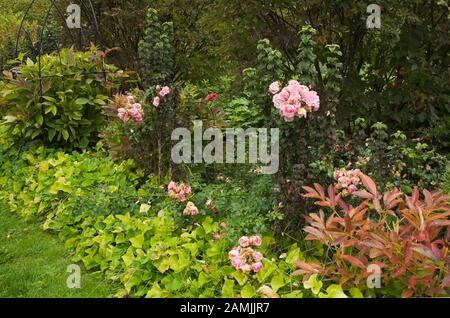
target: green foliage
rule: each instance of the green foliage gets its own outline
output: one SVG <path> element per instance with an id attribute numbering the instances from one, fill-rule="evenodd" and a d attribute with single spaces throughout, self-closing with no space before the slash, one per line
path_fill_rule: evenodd
<path id="1" fill-rule="evenodd" d="M 139 43 L 139 59 L 141 63 L 140 72 L 143 78 L 146 87 L 154 86 L 158 84 L 162 85 L 173 82 L 175 62 L 175 52 L 172 44 L 173 38 L 173 23 L 170 22 L 160 23 L 156 9 L 149 9 L 146 18 L 146 25 L 144 38 Z"/>
<path id="2" fill-rule="evenodd" d="M 9 204 L 11 211 L 21 213 L 23 217 L 28 218 L 40 215 L 44 216 L 49 220 L 68 209 L 79 213 L 79 209 L 93 214 L 116 213 L 122 212 L 126 205 L 127 197 L 124 195 L 139 177 L 131 171 L 133 164 L 126 161 L 116 166 L 106 157 L 76 153 L 70 154 L 48 150 L 42 147 L 33 152 L 9 154 L 2 153 L 3 159 L 1 169 L 9 172 L 17 177 L 10 179 L 10 175 L 3 175 L 0 180 L 2 185 L 1 194 L 1 199 Z M 103 210 L 104 206 L 111 207 L 111 210 Z M 17 191 L 21 194 L 18 196 L 12 195 Z M 83 198 L 82 204 L 78 205 L 80 198 Z M 123 195 L 119 198 L 113 198 L 117 195 Z M 117 203 L 117 210 L 113 209 Z"/>
<path id="3" fill-rule="evenodd" d="M 93 48 L 86 52 L 77 52 L 71 49 L 65 49 L 58 53 L 43 56 L 41 60 L 41 75 L 39 71 L 39 62 L 35 62 L 20 55 L 15 62 L 18 74 L 16 78 L 11 72 L 4 72 L 5 83 L 0 93 L 2 112 L 6 115 L 3 122 L 8 128 L 9 135 L 20 142 L 33 141 L 37 140 L 46 144 L 50 143 L 63 146 L 77 148 L 85 148 L 95 140 L 104 122 L 101 110 L 107 99 L 107 95 L 120 75 L 116 67 L 104 63 L 104 53 Z M 42 76 L 42 87 L 38 80 Z"/>
<path id="4" fill-rule="evenodd" d="M 431 145 L 420 140 L 410 140 L 401 130 L 391 133 L 386 125 L 380 122 L 368 127 L 366 119 L 358 118 L 352 125 L 351 133 L 347 134 L 343 131 L 338 132 L 336 143 L 333 150 L 320 160 L 314 161 L 309 165 L 320 178 L 332 178 L 333 172 L 349 164 L 370 175 L 381 185 L 388 188 L 399 187 L 406 193 L 410 193 L 415 185 L 424 188 L 436 189 L 441 187 L 444 177 L 444 172 L 448 169 L 449 161 L 447 157 L 440 153 Z"/>
<path id="5" fill-rule="evenodd" d="M 74 254 L 74 261 L 83 263 L 86 268 L 101 270 L 109 279 L 121 283 L 124 287 L 115 296 L 156 297 L 275 297 L 281 295 L 288 297 L 302 297 L 298 284 L 289 274 L 295 267 L 293 262 L 302 255 L 297 245 L 290 246 L 286 259 L 275 261 L 278 257 L 271 252 L 275 241 L 270 235 L 264 236 L 261 251 L 265 254 L 264 269 L 256 275 L 246 275 L 233 269 L 228 261 L 228 252 L 235 243 L 227 239 L 215 240 L 213 235 L 220 231 L 219 221 L 206 214 L 197 216 L 195 220 L 184 222 L 184 226 L 178 226 L 182 208 L 173 203 L 167 196 L 161 197 L 163 190 L 156 190 L 157 180 L 149 180 L 150 184 L 134 192 L 128 188 L 138 179 L 131 169 L 129 161 L 117 166 L 100 155 L 55 152 L 41 148 L 37 151 L 18 154 L 2 152 L 0 199 L 7 203 L 10 209 L 26 217 L 37 216 L 45 220 L 44 229 L 56 230 L 67 246 Z M 108 200 L 125 192 L 130 194 L 123 198 L 124 202 L 104 204 Z M 141 203 L 130 205 L 132 196 Z M 94 197 L 99 205 L 92 205 Z M 14 182 L 5 182 L 14 176 Z"/>
<path id="6" fill-rule="evenodd" d="M 275 199 L 273 195 L 273 178 L 269 176 L 250 176 L 245 180 L 222 175 L 218 175 L 215 180 L 205 182 L 200 177 L 193 178 L 191 183 L 194 193 L 193 199 L 198 202 L 197 206 L 208 213 L 213 213 L 217 219 L 225 221 L 227 225 L 227 239 L 231 241 L 236 241 L 244 233 L 267 233 L 270 229 L 270 224 L 274 221 L 282 218 L 282 214 L 278 210 Z M 212 201 L 208 206 L 207 202 L 210 200 Z M 249 196 L 254 199 L 248 200 Z"/>

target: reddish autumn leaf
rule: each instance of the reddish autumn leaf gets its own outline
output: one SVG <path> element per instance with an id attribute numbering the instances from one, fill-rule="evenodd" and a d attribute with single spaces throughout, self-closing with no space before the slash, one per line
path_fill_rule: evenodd
<path id="1" fill-rule="evenodd" d="M 349 255 L 342 255 L 341 258 L 349 262 L 354 266 L 358 267 L 364 270 L 366 269 L 366 265 L 359 259 L 353 256 Z"/>
<path id="2" fill-rule="evenodd" d="M 373 197 L 373 195 L 366 191 L 357 191 L 352 194 L 354 195 L 364 199 L 372 199 Z"/>
<path id="3" fill-rule="evenodd" d="M 324 199 L 325 197 L 325 193 L 323 188 L 320 184 L 316 183 L 314 183 L 314 186 L 321 198 Z"/>
<path id="4" fill-rule="evenodd" d="M 322 266 L 321 266 L 318 264 L 312 263 L 308 263 L 303 261 L 297 260 L 299 261 L 295 261 L 295 264 L 299 269 L 300 270 L 307 273 L 320 273 L 322 270 Z M 293 275 L 296 276 L 295 272 L 294 271 Z"/>
<path id="5" fill-rule="evenodd" d="M 363 184 L 368 191 L 375 196 L 378 194 L 375 182 L 369 177 L 366 175 L 362 174 L 361 173 L 360 178 Z"/>

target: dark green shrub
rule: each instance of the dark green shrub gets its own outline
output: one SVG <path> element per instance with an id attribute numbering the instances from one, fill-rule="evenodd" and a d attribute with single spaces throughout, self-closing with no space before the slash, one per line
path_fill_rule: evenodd
<path id="1" fill-rule="evenodd" d="M 43 56 L 41 60 L 41 74 L 39 74 L 39 63 L 25 58 L 22 54 L 16 59 L 14 72 L 4 71 L 4 78 L 5 83 L 0 93 L 1 113 L 5 115 L 3 124 L 7 126 L 9 135 L 18 141 L 38 141 L 67 147 L 84 148 L 95 140 L 103 124 L 104 120 L 101 110 L 111 89 L 115 87 L 116 80 L 122 75 L 115 66 L 104 63 L 105 54 L 93 47 L 89 51 L 79 52 L 69 49 L 62 50 L 59 55 L 55 53 Z M 42 75 L 42 86 L 38 79 Z"/>

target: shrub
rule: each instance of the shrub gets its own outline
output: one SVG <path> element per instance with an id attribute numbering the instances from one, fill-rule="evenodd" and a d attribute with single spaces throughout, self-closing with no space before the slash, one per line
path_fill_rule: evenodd
<path id="1" fill-rule="evenodd" d="M 72 148 L 85 148 L 94 141 L 103 125 L 104 119 L 101 113 L 102 106 L 108 98 L 110 90 L 116 86 L 117 80 L 124 74 L 115 67 L 104 63 L 105 54 L 94 47 L 85 52 L 77 52 L 72 49 L 62 49 L 59 55 L 55 53 L 43 56 L 41 60 L 41 66 L 42 74 L 39 73 L 39 63 L 20 55 L 15 62 L 16 66 L 14 72 L 4 71 L 4 78 L 5 84 L 2 88 L 0 98 L 1 112 L 6 114 L 3 124 L 8 127 L 10 136 L 21 141 L 39 141 Z M 42 87 L 38 80 L 42 76 Z"/>
<path id="2" fill-rule="evenodd" d="M 331 251 L 323 264 L 299 261 L 297 264 L 300 269 L 294 274 L 305 275 L 305 280 L 313 274 L 318 273 L 348 288 L 357 287 L 361 290 L 368 290 L 366 280 L 371 273 L 369 265 L 376 266 L 381 270 L 383 285 L 380 294 L 390 296 L 429 296 L 446 295 L 450 286 L 450 260 L 449 256 L 450 228 L 450 205 L 448 201 L 450 197 L 438 192 L 423 191 L 424 199 L 420 198 L 419 190 L 415 189 L 411 196 L 406 196 L 397 188 L 380 195 L 373 180 L 364 174 L 359 175 L 365 189 L 353 193 L 354 197 L 344 197 L 336 192 L 332 185 L 327 192 L 319 185 L 315 184 L 314 188 L 304 187 L 306 191 L 304 197 L 315 199 L 315 204 L 329 210 L 328 216 L 322 209 L 319 213 L 310 214 L 307 220 L 309 225 L 304 228 L 308 240 L 318 241 Z M 363 201 L 354 207 L 349 201 L 356 202 L 358 197 Z M 379 293 L 373 290 L 368 294 Z"/>

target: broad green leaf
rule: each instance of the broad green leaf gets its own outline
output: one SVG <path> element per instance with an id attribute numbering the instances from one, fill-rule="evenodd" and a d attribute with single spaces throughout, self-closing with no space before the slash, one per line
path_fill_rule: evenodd
<path id="1" fill-rule="evenodd" d="M 61 132 L 61 133 L 63 137 L 66 141 L 69 139 L 69 133 L 66 129 L 62 129 Z"/>
<path id="2" fill-rule="evenodd" d="M 85 98 L 79 98 L 74 102 L 79 105 L 84 105 L 89 103 L 89 99 Z"/>
<path id="3" fill-rule="evenodd" d="M 313 294 L 318 295 L 323 285 L 322 281 L 319 280 L 317 274 L 312 274 L 309 279 L 303 283 L 304 288 L 312 290 Z"/>
<path id="4" fill-rule="evenodd" d="M 301 298 L 303 297 L 303 293 L 301 291 L 297 290 L 286 294 L 284 294 L 280 297 L 285 298 Z"/>
<path id="5" fill-rule="evenodd" d="M 168 257 L 164 257 L 159 263 L 160 264 L 155 264 L 156 268 L 162 273 L 164 273 L 169 269 L 170 265 L 170 259 Z"/>
<path id="6" fill-rule="evenodd" d="M 50 142 L 53 141 L 54 138 L 56 134 L 56 130 L 52 128 L 50 128 L 48 134 L 48 138 Z"/>
<path id="7" fill-rule="evenodd" d="M 183 281 L 180 278 L 176 277 L 174 278 L 173 278 L 170 284 L 166 285 L 167 289 L 171 291 L 175 291 L 179 290 L 182 286 L 183 285 Z"/>
<path id="8" fill-rule="evenodd" d="M 225 278 L 225 281 L 222 288 L 222 296 L 225 298 L 230 298 L 234 297 L 234 280 L 229 279 Z"/>
<path id="9" fill-rule="evenodd" d="M 255 287 L 251 285 L 247 285 L 243 287 L 241 291 L 241 296 L 244 298 L 253 298 L 256 293 Z"/>
<path id="10" fill-rule="evenodd" d="M 131 266 L 135 258 L 131 248 L 128 248 L 127 252 L 122 256 L 122 258 L 124 262 L 127 267 Z"/>
<path id="11" fill-rule="evenodd" d="M 319 296 L 321 298 L 348 298 L 348 297 L 343 291 L 341 286 L 339 285 L 332 285 L 327 288 L 326 293 L 320 293 Z"/>
<path id="12" fill-rule="evenodd" d="M 364 298 L 364 296 L 360 290 L 361 289 L 359 289 L 355 287 L 354 287 L 350 289 L 349 292 L 352 298 Z"/>
<path id="13" fill-rule="evenodd" d="M 154 283 L 151 288 L 146 295 L 145 298 L 161 298 L 162 292 L 162 290 L 158 283 Z"/>
<path id="14" fill-rule="evenodd" d="M 140 249 L 142 248 L 143 244 L 145 238 L 143 234 L 138 235 L 130 239 L 130 241 L 133 247 Z"/>
<path id="15" fill-rule="evenodd" d="M 263 283 L 277 268 L 277 266 L 272 262 L 270 261 L 266 261 L 268 262 L 264 262 L 262 270 L 256 274 L 256 277 L 260 283 Z"/>
<path id="16" fill-rule="evenodd" d="M 199 275 L 198 279 L 199 287 L 203 287 L 202 286 L 210 281 L 211 281 L 211 277 L 207 275 L 203 272 L 202 271 Z"/>
<path id="17" fill-rule="evenodd" d="M 37 114 L 36 117 L 36 122 L 38 125 L 38 127 L 41 127 L 43 124 L 43 116 L 41 114 Z"/>
<path id="18" fill-rule="evenodd" d="M 239 284 L 241 286 L 245 285 L 248 279 L 248 276 L 242 272 L 240 271 L 236 271 L 232 273 L 231 276 L 233 276 Z"/>
<path id="19" fill-rule="evenodd" d="M 284 278 L 282 275 L 275 275 L 274 277 L 273 275 L 271 282 L 271 286 L 273 290 L 273 291 L 277 292 L 279 289 L 285 285 Z"/>

